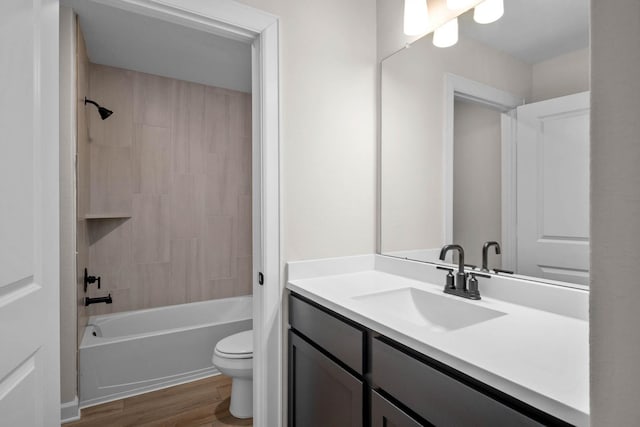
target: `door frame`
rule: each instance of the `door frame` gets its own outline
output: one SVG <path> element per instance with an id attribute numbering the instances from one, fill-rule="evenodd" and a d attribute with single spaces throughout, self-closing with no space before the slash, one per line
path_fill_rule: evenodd
<path id="1" fill-rule="evenodd" d="M 443 162 L 443 195 L 444 199 L 443 210 L 443 244 L 453 243 L 453 223 L 454 159 L 454 107 L 456 98 L 475 103 L 501 112 L 502 182 L 501 196 L 502 204 L 502 252 L 503 268 L 509 268 L 515 266 L 516 232 L 516 179 L 515 122 L 515 107 L 525 104 L 525 99 L 499 89 L 450 73 L 445 73 L 444 94 Z"/>
<path id="2" fill-rule="evenodd" d="M 279 17 L 232 0 L 86 0 L 99 4 L 120 9 L 228 38 L 251 43 L 252 47 L 252 190 L 253 262 L 253 304 L 254 358 L 253 362 L 254 426 L 271 426 L 282 425 L 283 413 L 283 388 L 282 384 L 283 354 L 283 331 L 281 325 L 281 304 L 284 287 L 281 277 L 280 236 L 281 219 L 280 215 L 279 136 Z M 258 284 L 258 272 L 264 275 L 264 285 Z"/>

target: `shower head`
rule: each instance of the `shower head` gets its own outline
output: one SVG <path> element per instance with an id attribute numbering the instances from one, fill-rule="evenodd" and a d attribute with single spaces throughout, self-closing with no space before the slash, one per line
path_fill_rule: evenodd
<path id="1" fill-rule="evenodd" d="M 110 110 L 101 106 L 97 103 L 85 97 L 84 102 L 85 106 L 88 103 L 92 104 L 96 106 L 100 115 L 101 119 L 104 120 L 111 116 L 114 112 Z"/>

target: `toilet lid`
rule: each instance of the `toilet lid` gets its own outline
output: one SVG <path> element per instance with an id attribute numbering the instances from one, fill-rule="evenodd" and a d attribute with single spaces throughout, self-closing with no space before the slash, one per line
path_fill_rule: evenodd
<path id="1" fill-rule="evenodd" d="M 234 334 L 223 339 L 218 342 L 215 349 L 218 353 L 233 355 L 243 355 L 252 354 L 253 350 L 253 335 L 252 330 L 249 330 Z"/>

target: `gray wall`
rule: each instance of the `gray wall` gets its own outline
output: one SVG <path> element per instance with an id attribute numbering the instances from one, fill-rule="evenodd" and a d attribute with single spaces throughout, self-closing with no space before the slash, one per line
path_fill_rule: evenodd
<path id="1" fill-rule="evenodd" d="M 282 258 L 288 261 L 369 253 L 375 252 L 376 127 L 376 2 L 369 0 L 240 0 L 241 2 L 280 16 L 280 132 L 282 199 Z"/>
<path id="2" fill-rule="evenodd" d="M 590 56 L 588 48 L 570 52 L 532 65 L 532 81 L 531 100 L 528 102 L 535 102 L 590 90 L 589 89 L 589 62 Z"/>
<path id="3" fill-rule="evenodd" d="M 499 111 L 482 105 L 457 99 L 454 104 L 454 147 L 453 242 L 462 245 L 465 249 L 465 262 L 479 266 L 482 262 L 482 247 L 485 241 L 495 240 L 502 242 L 502 202 L 501 198 L 502 156 L 501 115 Z M 492 248 L 489 264 L 493 267 L 501 267 L 500 256 L 495 254 Z"/>
<path id="4" fill-rule="evenodd" d="M 405 49 L 384 61 L 381 67 L 381 176 L 381 216 L 382 228 L 380 234 L 382 252 L 437 248 L 444 244 L 443 237 L 443 135 L 445 123 L 444 110 L 444 74 L 450 73 L 473 80 L 510 93 L 522 98 L 529 98 L 531 87 L 531 66 L 507 54 L 498 51 L 469 38 L 461 37 L 457 45 L 447 49 L 441 49 L 434 46 L 428 36 L 411 45 L 411 49 Z"/>
<path id="5" fill-rule="evenodd" d="M 591 374 L 591 426 L 637 426 L 640 419 L 640 331 L 640 278 L 638 271 L 640 256 L 640 3 L 636 0 L 592 1 L 592 70 L 591 181 L 591 292 L 590 296 Z"/>

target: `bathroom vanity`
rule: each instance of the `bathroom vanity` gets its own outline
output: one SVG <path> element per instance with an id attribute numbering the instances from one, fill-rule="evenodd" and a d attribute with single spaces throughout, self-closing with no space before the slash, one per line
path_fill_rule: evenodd
<path id="1" fill-rule="evenodd" d="M 482 301 L 471 301 L 443 293 L 438 279 L 444 284 L 444 275 L 432 265 L 374 255 L 330 260 L 289 264 L 289 384 L 288 418 L 291 426 L 331 425 L 360 426 L 417 426 L 421 425 L 492 426 L 588 425 L 588 325 L 586 320 L 587 292 L 509 278 L 494 278 L 481 281 Z"/>

